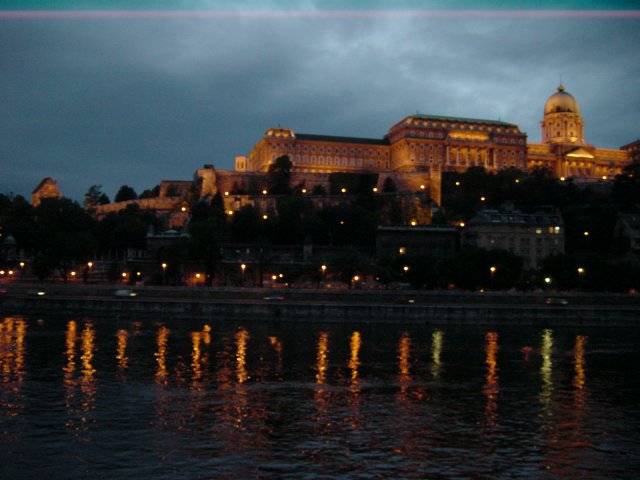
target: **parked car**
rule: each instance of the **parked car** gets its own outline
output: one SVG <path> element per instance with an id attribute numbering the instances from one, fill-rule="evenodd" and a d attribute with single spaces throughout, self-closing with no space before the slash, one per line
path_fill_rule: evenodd
<path id="1" fill-rule="evenodd" d="M 269 301 L 281 301 L 285 300 L 285 297 L 281 295 L 275 294 L 273 295 L 266 296 L 262 299 Z"/>
<path id="2" fill-rule="evenodd" d="M 114 296 L 119 297 L 137 297 L 138 293 L 133 290 L 127 289 L 119 289 L 114 291 Z"/>
<path id="3" fill-rule="evenodd" d="M 567 299 L 556 297 L 547 297 L 545 300 L 545 304 L 550 305 L 566 305 L 569 303 Z"/>

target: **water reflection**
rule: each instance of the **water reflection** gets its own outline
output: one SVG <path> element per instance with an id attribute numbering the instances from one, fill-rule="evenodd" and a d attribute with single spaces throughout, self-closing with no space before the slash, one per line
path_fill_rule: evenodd
<path id="1" fill-rule="evenodd" d="M 88 440 L 83 434 L 88 432 L 90 425 L 94 423 L 92 412 L 95 408 L 96 391 L 95 376 L 96 370 L 93 365 L 96 335 L 92 322 L 86 322 L 78 339 L 77 326 L 76 321 L 68 321 L 65 338 L 65 353 L 67 361 L 63 369 L 64 375 L 63 383 L 65 387 L 65 401 L 68 417 L 65 425 L 83 440 Z M 77 351 L 77 342 L 80 342 L 80 352 Z M 80 362 L 78 366 L 77 357 L 80 353 Z"/>
<path id="2" fill-rule="evenodd" d="M 203 386 L 202 382 L 209 367 L 209 357 L 208 348 L 211 342 L 211 329 L 209 325 L 205 325 L 201 331 L 191 332 L 192 345 L 191 362 L 192 373 L 191 384 L 191 388 L 194 390 L 201 390 Z"/>
<path id="3" fill-rule="evenodd" d="M 349 361 L 348 366 L 351 372 L 351 386 L 357 388 L 358 382 L 358 369 L 360 365 L 359 357 L 359 353 L 361 346 L 361 336 L 358 331 L 354 331 L 350 338 L 350 357 Z"/>
<path id="4" fill-rule="evenodd" d="M 235 337 L 236 341 L 236 373 L 237 381 L 240 385 L 247 381 L 249 377 L 246 366 L 247 360 L 246 361 L 247 353 L 247 343 L 249 339 L 249 332 L 245 329 L 239 329 L 236 333 Z"/>
<path id="5" fill-rule="evenodd" d="M 433 379 L 438 379 L 440 375 L 441 363 L 441 355 L 443 338 L 443 334 L 440 330 L 436 330 L 432 334 L 431 360 L 432 359 L 431 371 Z"/>
<path id="6" fill-rule="evenodd" d="M 483 390 L 486 397 L 486 402 L 484 411 L 487 424 L 491 426 L 496 425 L 497 411 L 497 399 L 499 391 L 497 354 L 498 350 L 498 334 L 495 332 L 488 332 L 485 336 L 485 350 L 486 354 L 485 361 L 486 368 L 485 383 Z"/>
<path id="7" fill-rule="evenodd" d="M 412 380 L 410 369 L 411 337 L 406 331 L 401 334 L 398 345 L 398 380 L 400 389 L 399 396 L 401 401 L 406 402 L 408 390 Z"/>
<path id="8" fill-rule="evenodd" d="M 18 415 L 24 407 L 22 396 L 22 387 L 25 375 L 25 358 L 26 352 L 25 341 L 27 330 L 27 325 L 23 318 L 8 317 L 0 325 L 0 370 L 2 374 L 0 381 L 0 411 L 4 414 L 11 417 Z"/>
<path id="9" fill-rule="evenodd" d="M 573 386 L 580 390 L 584 389 L 586 378 L 586 368 L 585 349 L 587 341 L 587 337 L 579 334 L 576 338 L 574 350 L 574 368 L 575 374 L 573 380 Z"/>
<path id="10" fill-rule="evenodd" d="M 545 329 L 542 334 L 540 353 L 542 358 L 542 363 L 540 369 L 540 373 L 542 384 L 540 395 L 540 400 L 543 405 L 549 407 L 551 402 L 553 391 L 553 381 L 552 377 L 553 365 L 552 359 L 553 347 L 553 332 L 549 329 Z"/>
<path id="11" fill-rule="evenodd" d="M 360 332 L 354 330 L 350 337 L 350 355 L 348 365 L 350 372 L 349 396 L 347 398 L 347 402 L 353 414 L 347 419 L 351 427 L 355 429 L 361 427 L 361 421 L 360 410 L 361 402 L 359 374 L 359 368 L 361 363 L 359 357 L 362 341 Z"/>
<path id="12" fill-rule="evenodd" d="M 166 383 L 168 374 L 166 360 L 167 362 L 167 345 L 170 331 L 165 325 L 160 325 L 158 329 L 156 339 L 157 349 L 154 355 L 155 355 L 157 365 L 156 376 L 156 381 L 159 383 Z"/>
<path id="13" fill-rule="evenodd" d="M 574 376 L 571 384 L 575 387 L 574 394 L 574 409 L 578 415 L 582 415 L 586 409 L 586 357 L 585 353 L 587 342 L 587 336 L 582 335 L 578 335 L 575 340 L 574 353 L 573 351 Z"/>
<path id="14" fill-rule="evenodd" d="M 496 328 L 493 332 L 478 328 L 383 327 L 314 326 L 257 324 L 244 328 L 235 323 L 216 322 L 215 333 L 195 320 L 167 323 L 54 319 L 45 323 L 5 317 L 0 322 L 0 469 L 7 478 L 39 478 L 50 467 L 54 478 L 81 478 L 89 476 L 132 478 L 154 476 L 197 478 L 296 478 L 300 477 L 425 478 L 557 477 L 562 478 L 634 478 L 640 458 L 636 450 L 639 428 L 634 400 L 640 397 L 640 386 L 631 367 L 638 357 L 636 333 L 581 329 L 579 335 L 567 328 L 555 330 Z M 20 476 L 17 471 L 29 461 L 31 470 Z M 21 463 L 10 464 L 15 452 L 21 452 Z"/>
<path id="15" fill-rule="evenodd" d="M 328 347 L 329 337 L 328 333 L 323 331 L 319 335 L 317 344 L 316 371 L 316 383 L 320 385 L 324 384 L 326 381 L 326 376 L 328 368 L 328 354 L 329 350 Z"/>
<path id="16" fill-rule="evenodd" d="M 128 338 L 128 334 L 126 330 L 120 328 L 117 332 L 117 350 L 116 357 L 118 364 L 119 369 L 125 370 L 128 366 L 128 358 L 126 354 Z"/>
<path id="17" fill-rule="evenodd" d="M 270 336 L 268 338 L 270 343 L 274 348 L 277 355 L 276 370 L 276 376 L 278 379 L 282 379 L 283 369 L 283 346 L 281 341 L 278 337 Z"/>
<path id="18" fill-rule="evenodd" d="M 329 414 L 329 406 L 331 398 L 330 390 L 325 387 L 327 379 L 327 374 L 329 363 L 328 359 L 329 349 L 329 334 L 325 330 L 319 333 L 317 344 L 316 363 L 316 386 L 314 393 L 315 406 L 317 413 L 314 419 L 314 424 L 318 432 L 324 432 L 330 428 L 332 424 L 332 420 Z"/>

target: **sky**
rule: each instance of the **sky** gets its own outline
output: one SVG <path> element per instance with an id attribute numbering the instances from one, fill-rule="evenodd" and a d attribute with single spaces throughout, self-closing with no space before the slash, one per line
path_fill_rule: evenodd
<path id="1" fill-rule="evenodd" d="M 393 124 L 407 116 L 417 113 L 500 120 L 517 124 L 531 142 L 539 142 L 544 103 L 560 83 L 578 100 L 584 121 L 586 142 L 614 149 L 640 138 L 640 1 L 619 2 L 613 11 L 609 2 L 458 2 L 399 1 L 389 10 L 383 2 L 291 1 L 284 2 L 230 1 L 99 2 L 3 1 L 0 6 L 0 193 L 29 196 L 43 178 L 54 177 L 63 195 L 81 202 L 90 185 L 98 184 L 111 199 L 123 183 L 140 193 L 164 180 L 189 180 L 201 165 L 212 164 L 219 170 L 233 169 L 235 155 L 247 155 L 269 127 L 283 126 L 300 133 L 382 138 Z"/>

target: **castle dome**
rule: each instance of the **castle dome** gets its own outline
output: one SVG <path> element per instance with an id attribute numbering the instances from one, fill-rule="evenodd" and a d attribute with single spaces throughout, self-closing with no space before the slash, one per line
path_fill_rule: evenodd
<path id="1" fill-rule="evenodd" d="M 550 96 L 545 105 L 544 112 L 545 115 L 552 113 L 575 113 L 580 114 L 580 112 L 577 100 L 569 93 L 565 91 L 565 87 L 561 85 L 557 87 L 557 92 Z"/>

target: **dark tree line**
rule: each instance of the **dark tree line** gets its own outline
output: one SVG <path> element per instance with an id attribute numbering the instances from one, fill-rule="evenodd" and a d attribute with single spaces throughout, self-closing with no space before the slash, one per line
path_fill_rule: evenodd
<path id="1" fill-rule="evenodd" d="M 372 186 L 377 184 L 377 175 L 333 174 L 330 180 L 330 193 L 316 188 L 316 195 L 334 194 L 332 202 L 315 203 L 297 186 L 291 187 L 291 162 L 281 156 L 267 175 L 268 186 L 277 194 L 273 209 L 262 213 L 252 206 L 245 206 L 231 216 L 225 211 L 222 197 L 192 199 L 186 237 L 159 252 L 157 261 L 168 264 L 164 277 L 180 278 L 180 265 L 197 264 L 204 268 L 207 283 L 211 283 L 221 261 L 222 244 L 297 245 L 308 243 L 343 247 L 348 253 L 330 265 L 331 277 L 351 283 L 354 275 L 371 275 L 384 284 L 403 282 L 418 288 L 446 288 L 452 285 L 462 288 L 529 288 L 544 285 L 544 277 L 552 277 L 556 288 L 595 290 L 640 290 L 640 266 L 637 257 L 629 256 L 614 236 L 614 226 L 619 213 L 640 213 L 640 166 L 632 165 L 612 182 L 594 187 L 580 187 L 569 181 L 559 181 L 542 169 L 527 174 L 514 169 L 491 174 L 480 168 L 471 168 L 466 173 L 443 173 L 443 203 L 434 221 L 444 224 L 468 221 L 481 208 L 498 208 L 507 201 L 527 213 L 540 206 L 553 206 L 562 213 L 565 223 L 566 254 L 547 258 L 538 272 L 524 272 L 521 260 L 508 252 L 465 249 L 450 259 L 398 256 L 374 261 L 371 255 L 374 250 L 377 226 L 384 222 L 402 223 L 401 205 L 393 194 L 395 187 L 390 179 L 384 182 L 387 195 L 374 194 Z M 83 264 L 100 254 L 146 249 L 148 231 L 162 228 L 155 215 L 134 205 L 96 221 L 90 214 L 93 207 L 108 201 L 98 185 L 93 185 L 85 197 L 85 208 L 68 199 L 44 199 L 37 208 L 20 196 L 0 195 L 0 242 L 13 236 L 17 248 L 32 257 L 32 271 L 42 279 L 58 274 L 66 281 L 71 267 Z M 302 277 L 319 282 L 319 265 L 311 264 L 285 272 L 289 278 Z M 264 257 L 257 268 L 262 268 L 271 260 Z"/>

